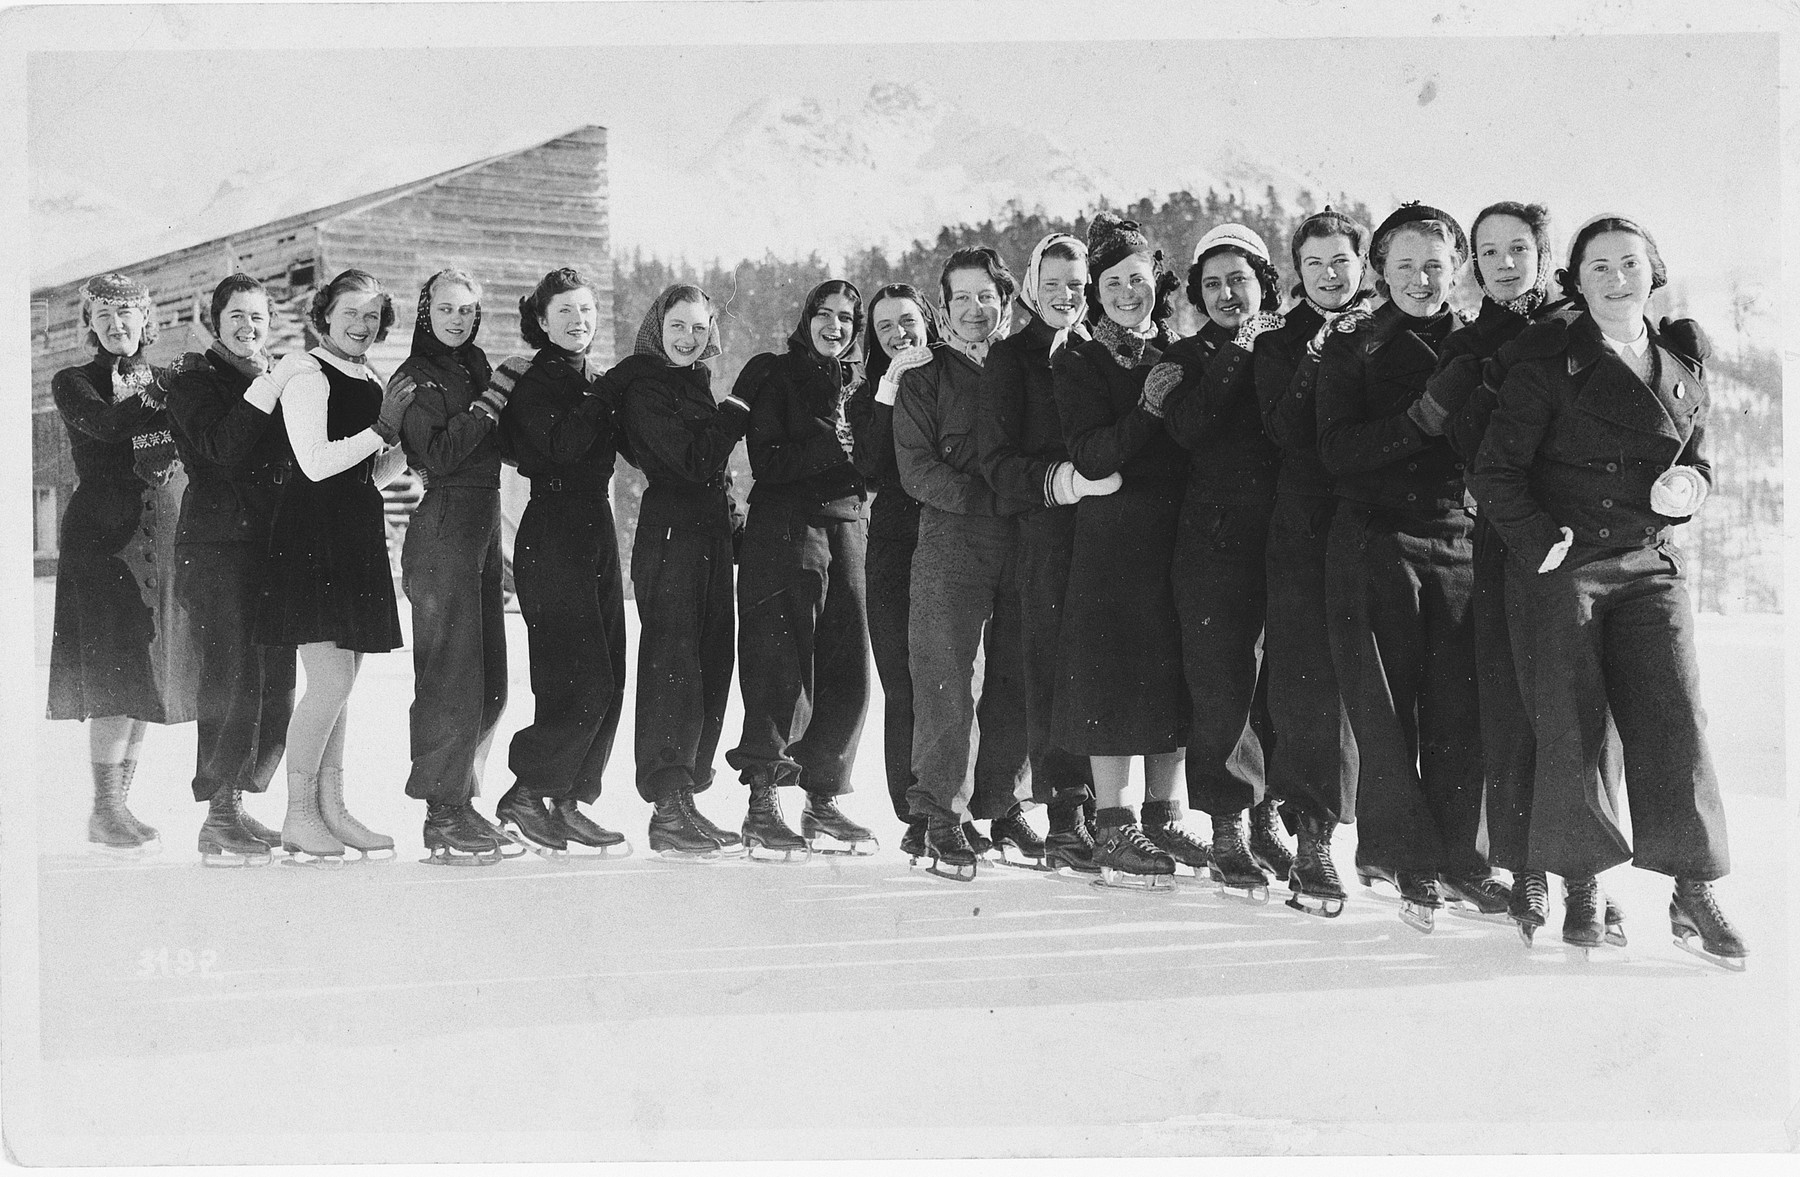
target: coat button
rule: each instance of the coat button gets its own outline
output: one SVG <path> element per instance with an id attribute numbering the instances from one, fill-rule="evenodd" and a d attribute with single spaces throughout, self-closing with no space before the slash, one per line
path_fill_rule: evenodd
<path id="1" fill-rule="evenodd" d="M 1643 530 L 1646 535 L 1654 535 L 1656 531 L 1655 527 L 1651 526 L 1645 526 Z"/>
<path id="2" fill-rule="evenodd" d="M 1605 466 L 1606 471 L 1609 473 L 1616 473 L 1618 470 L 1618 464 L 1615 462 L 1608 462 Z"/>
<path id="3" fill-rule="evenodd" d="M 1417 497 L 1416 493 L 1409 492 L 1406 496 L 1406 501 L 1411 502 L 1416 501 Z"/>
<path id="4" fill-rule="evenodd" d="M 1610 537 L 1610 529 L 1606 528 L 1601 528 L 1598 532 L 1599 537 L 1604 539 Z"/>
<path id="5" fill-rule="evenodd" d="M 1456 470 L 1461 471 L 1465 469 L 1465 466 L 1463 462 L 1457 462 L 1453 465 Z"/>
<path id="6" fill-rule="evenodd" d="M 1602 507 L 1608 509 L 1612 508 L 1614 504 L 1613 500 L 1610 498 L 1604 498 L 1601 502 Z"/>
<path id="7" fill-rule="evenodd" d="M 1406 468 L 1408 472 L 1416 472 L 1418 468 L 1417 462 L 1408 463 Z"/>

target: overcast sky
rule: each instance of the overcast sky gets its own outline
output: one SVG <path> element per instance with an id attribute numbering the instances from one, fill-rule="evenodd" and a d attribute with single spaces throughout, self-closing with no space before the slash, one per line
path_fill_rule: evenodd
<path id="1" fill-rule="evenodd" d="M 85 35 L 43 42 L 82 49 L 29 56 L 27 133 L 31 167 L 77 177 L 144 203 L 150 213 L 198 205 L 232 169 L 280 155 L 329 160 L 386 150 L 448 166 L 549 137 L 586 121 L 609 126 L 618 240 L 631 242 L 634 165 L 659 153 L 689 154 L 709 143 L 741 108 L 760 97 L 859 96 L 873 81 L 923 82 L 962 105 L 1035 128 L 1120 175 L 1155 177 L 1175 161 L 1210 155 L 1221 137 L 1234 138 L 1267 163 L 1311 174 L 1367 200 L 1380 216 L 1397 199 L 1422 198 L 1466 219 L 1493 198 L 1546 201 L 1566 232 L 1594 210 L 1634 213 L 1658 234 L 1676 272 L 1714 279 L 1737 269 L 1771 279 L 1778 261 L 1771 230 L 1779 215 L 1777 41 L 1773 35 L 1447 36 L 1427 20 L 1390 16 L 1354 27 L 1439 30 L 1440 36 L 1297 38 L 1295 32 L 1346 27 L 1341 6 L 1295 1 L 1271 19 L 1285 38 L 1207 39 L 1230 25 L 1206 20 L 1200 4 L 1177 23 L 1153 26 L 1120 6 L 1059 5 L 1031 23 L 1020 6 L 984 5 L 968 41 L 871 45 L 872 38 L 950 37 L 973 10 L 960 5 L 567 6 L 336 8 L 295 18 L 275 8 L 76 9 Z M 505 48 L 503 42 L 561 40 L 570 48 Z M 435 26 L 441 43 L 483 46 L 431 48 L 417 43 Z M 790 43 L 708 45 L 735 35 Z M 607 48 L 605 39 L 665 42 Z M 1161 32 L 1163 40 L 1105 40 Z"/>

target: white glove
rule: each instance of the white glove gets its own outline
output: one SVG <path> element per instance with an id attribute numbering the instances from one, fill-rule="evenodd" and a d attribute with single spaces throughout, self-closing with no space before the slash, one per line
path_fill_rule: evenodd
<path id="1" fill-rule="evenodd" d="M 1677 465 L 1664 472 L 1651 487 L 1650 506 L 1657 514 L 1672 518 L 1687 518 L 1695 512 L 1707 496 L 1708 488 L 1706 481 L 1694 467 Z"/>
<path id="2" fill-rule="evenodd" d="M 1538 570 L 1540 574 L 1547 573 L 1556 569 L 1562 564 L 1572 546 L 1574 535 L 1571 529 L 1563 526 L 1560 530 L 1563 537 L 1561 541 L 1552 547 L 1546 555 Z"/>
<path id="3" fill-rule="evenodd" d="M 1279 313 L 1259 312 L 1247 318 L 1240 326 L 1233 341 L 1241 350 L 1252 351 L 1255 339 L 1264 332 L 1284 326 L 1285 319 Z"/>
<path id="4" fill-rule="evenodd" d="M 902 349 L 892 359 L 888 369 L 879 382 L 875 396 L 877 403 L 891 406 L 896 403 L 899 390 L 900 379 L 904 372 L 931 362 L 932 354 L 928 345 L 918 345 Z"/>
<path id="5" fill-rule="evenodd" d="M 1088 479 L 1077 472 L 1072 463 L 1066 461 L 1057 464 L 1050 473 L 1049 484 L 1053 503 L 1063 506 L 1071 505 L 1083 498 L 1109 495 L 1120 489 L 1123 483 L 1122 475 L 1116 472 L 1101 479 Z"/>

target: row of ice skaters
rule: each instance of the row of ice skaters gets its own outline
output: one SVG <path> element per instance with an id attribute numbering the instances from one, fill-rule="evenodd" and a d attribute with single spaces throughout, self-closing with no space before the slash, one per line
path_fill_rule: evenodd
<path id="1" fill-rule="evenodd" d="M 975 876 L 984 818 L 1000 854 L 1152 890 L 1183 864 L 1242 894 L 1266 895 L 1270 868 L 1305 909 L 1333 916 L 1346 900 L 1329 849 L 1335 823 L 1359 820 L 1358 875 L 1394 884 L 1410 924 L 1427 930 L 1444 897 L 1532 932 L 1546 921 L 1548 872 L 1565 878 L 1564 940 L 1587 947 L 1622 934 L 1596 876 L 1633 855 L 1615 820 L 1620 754 L 1629 770 L 1638 864 L 1676 876 L 1671 927 L 1722 961 L 1745 956 L 1709 885 L 1726 872 L 1722 812 L 1700 729 L 1691 619 L 1670 529 L 1706 495 L 1704 338 L 1693 324 L 1644 320 L 1663 268 L 1647 231 L 1622 217 L 1597 218 L 1576 234 L 1553 301 L 1544 210 L 1507 202 L 1475 220 L 1482 315 L 1465 325 L 1446 304 L 1469 239 L 1441 209 L 1404 205 L 1373 233 L 1329 209 L 1302 224 L 1289 251 L 1301 284 L 1283 315 L 1279 276 L 1256 233 L 1222 224 L 1197 243 L 1185 288 L 1207 321 L 1185 340 L 1168 328 L 1177 278 L 1135 225 L 1101 214 L 1084 242 L 1053 234 L 1034 249 L 1022 288 L 993 249 L 961 250 L 943 268 L 935 301 L 901 283 L 863 295 L 844 280 L 811 291 L 785 351 L 755 357 L 725 396 L 709 389 L 718 318 L 704 291 L 672 286 L 647 312 L 632 355 L 604 373 L 589 359 L 598 299 L 577 271 L 553 270 L 520 304 L 522 332 L 537 353 L 491 368 L 477 344 L 481 286 L 472 274 L 442 270 L 421 288 L 411 356 L 384 389 L 363 357 L 396 316 L 374 276 L 346 270 L 313 301 L 319 347 L 268 362 L 266 294 L 239 275 L 214 292 L 215 345 L 164 373 L 134 361 L 148 331 L 148 291 L 112 274 L 83 291 L 98 358 L 56 379 L 82 479 L 64 522 L 51 716 L 95 719 L 95 842 L 143 840 L 123 802 L 143 719 L 179 720 L 159 696 L 197 672 L 204 855 L 263 862 L 276 844 L 303 862 L 393 850 L 343 806 L 345 707 L 362 655 L 400 644 L 382 537 L 379 486 L 409 460 L 428 485 L 401 560 L 415 624 L 410 795 L 427 802 L 424 838 L 436 861 L 489 863 L 519 844 L 546 853 L 625 846 L 587 817 L 619 723 L 625 671 L 623 600 L 607 486 L 618 453 L 646 472 L 631 568 L 642 625 L 634 751 L 654 852 L 693 859 L 875 848 L 841 810 L 869 696 L 870 644 L 886 695 L 887 777 L 907 852 L 953 879 Z M 505 695 L 497 483 L 502 460 L 533 484 L 514 553 L 537 711 L 509 751 L 515 778 L 490 823 L 470 802 Z M 708 822 L 694 801 L 711 783 L 736 645 L 746 722 L 727 760 L 750 790 L 737 834 Z M 173 450 L 186 466 L 172 581 L 159 589 L 126 550 L 167 520 Z M 278 837 L 245 816 L 238 795 L 265 789 L 286 750 L 289 814 Z M 740 528 L 724 465 L 742 437 L 756 481 Z M 109 598 L 88 557 L 123 563 L 139 583 Z M 1208 844 L 1187 835 L 1180 817 L 1186 799 L 1213 818 Z M 1144 759 L 1143 821 L 1123 800 L 1134 757 Z M 144 671 L 108 697 L 106 677 L 134 649 Z M 800 833 L 785 824 L 778 789 L 806 791 Z M 1027 798 L 1047 807 L 1047 837 L 1023 819 Z M 296 647 L 309 690 L 292 703 Z M 199 638 L 182 650 L 180 609 Z"/>

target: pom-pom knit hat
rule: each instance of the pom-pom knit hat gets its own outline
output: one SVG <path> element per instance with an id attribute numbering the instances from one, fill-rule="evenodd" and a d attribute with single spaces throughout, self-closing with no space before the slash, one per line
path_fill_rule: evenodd
<path id="1" fill-rule="evenodd" d="M 1133 254 L 1141 254 L 1150 258 L 1160 267 L 1163 257 L 1161 250 L 1153 248 L 1137 222 L 1120 218 L 1111 212 L 1101 211 L 1096 214 L 1088 229 L 1087 240 L 1090 273 L 1097 278 Z"/>
<path id="2" fill-rule="evenodd" d="M 1466 259 L 1470 253 L 1467 236 L 1458 222 L 1448 213 L 1436 207 L 1424 205 L 1416 201 L 1410 201 L 1403 204 L 1387 217 L 1376 230 L 1371 239 L 1371 257 L 1385 256 L 1384 242 L 1388 236 L 1407 225 L 1428 220 L 1439 220 L 1449 227 L 1454 238 L 1455 250 L 1459 258 Z"/>
<path id="3" fill-rule="evenodd" d="M 1195 246 L 1192 260 L 1197 266 L 1208 253 L 1218 248 L 1225 247 L 1235 248 L 1254 255 L 1266 262 L 1272 262 L 1265 243 L 1256 232 L 1243 225 L 1235 223 L 1226 223 L 1214 227 L 1205 234 Z"/>

